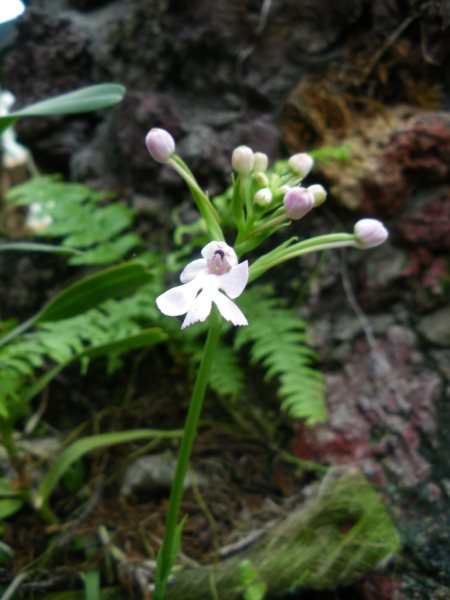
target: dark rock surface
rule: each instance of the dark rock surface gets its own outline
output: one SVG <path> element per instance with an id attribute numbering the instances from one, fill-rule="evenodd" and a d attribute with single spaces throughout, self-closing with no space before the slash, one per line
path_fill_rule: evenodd
<path id="1" fill-rule="evenodd" d="M 235 146 L 245 143 L 278 159 L 288 151 L 305 150 L 325 144 L 347 144 L 351 150 L 351 161 L 319 166 L 317 174 L 333 193 L 323 216 L 311 218 L 311 231 L 347 228 L 363 213 L 387 219 L 391 243 L 368 253 L 331 254 L 325 261 L 318 278 L 313 277 L 302 313 L 311 322 L 328 381 L 329 423 L 310 430 L 299 425 L 292 445 L 299 456 L 335 464 L 358 463 L 385 492 L 404 540 L 405 551 L 391 578 L 375 577 L 362 585 L 367 598 L 450 598 L 449 538 L 450 480 L 448 445 L 450 414 L 446 397 L 450 388 L 449 297 L 450 198 L 449 35 L 450 12 L 447 0 L 324 0 L 238 1 L 179 0 L 34 0 L 18 24 L 17 42 L 3 64 L 4 86 L 16 94 L 19 105 L 96 82 L 115 81 L 128 86 L 126 100 L 112 111 L 70 118 L 24 120 L 17 129 L 41 167 L 129 195 L 135 206 L 152 206 L 147 216 L 161 227 L 160 214 L 189 197 L 178 178 L 150 161 L 142 141 L 151 126 L 164 126 L 176 136 L 178 151 L 212 195 L 229 182 L 229 156 Z M 298 267 L 306 278 L 318 265 L 316 258 L 310 256 L 283 272 L 290 295 L 299 286 Z M 28 286 L 43 285 L 46 276 L 27 262 L 18 265 L 26 285 L 13 286 L 24 295 Z M 11 275 L 2 272 L 0 278 L 7 285 Z"/>

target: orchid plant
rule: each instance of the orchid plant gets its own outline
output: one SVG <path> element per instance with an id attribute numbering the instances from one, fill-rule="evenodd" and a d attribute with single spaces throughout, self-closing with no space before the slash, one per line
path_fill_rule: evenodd
<path id="1" fill-rule="evenodd" d="M 240 258 L 258 247 L 278 230 L 303 217 L 324 202 L 327 194 L 321 185 L 302 186 L 302 181 L 313 168 L 313 158 L 304 152 L 290 156 L 285 172 L 268 174 L 268 156 L 245 146 L 237 147 L 232 153 L 233 183 L 228 210 L 237 233 L 232 247 L 226 243 L 220 215 L 187 166 L 175 152 L 175 143 L 172 136 L 163 129 L 154 128 L 146 135 L 146 146 L 153 159 L 172 168 L 185 180 L 203 220 L 209 241 L 200 252 L 202 257 L 189 262 L 180 275 L 181 285 L 171 288 L 156 299 L 157 306 L 164 315 L 171 316 L 185 315 L 181 328 L 186 328 L 198 322 L 208 321 L 209 328 L 187 416 L 171 493 L 163 542 L 158 557 L 154 596 L 155 600 L 164 600 L 170 574 L 178 552 L 184 519 L 178 522 L 184 482 L 208 381 L 208 377 L 220 336 L 223 319 L 235 326 L 247 326 L 247 319 L 234 301 L 243 293 L 248 283 L 255 280 L 277 265 L 307 253 L 349 246 L 361 249 L 368 249 L 382 244 L 389 235 L 382 222 L 368 217 L 357 222 L 352 233 L 332 233 L 300 241 L 294 236 L 250 263 Z"/>

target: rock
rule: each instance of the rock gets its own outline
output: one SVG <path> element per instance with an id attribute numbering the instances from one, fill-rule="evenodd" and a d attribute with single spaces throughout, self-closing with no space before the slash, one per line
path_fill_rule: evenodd
<path id="1" fill-rule="evenodd" d="M 450 350 L 436 350 L 431 353 L 431 355 L 436 362 L 439 370 L 442 375 L 450 382 Z"/>
<path id="2" fill-rule="evenodd" d="M 376 351 L 366 354 L 366 341 L 360 338 L 354 346 L 351 354 L 344 357 L 341 371 L 327 373 L 329 423 L 309 429 L 299 425 L 299 432 L 294 445 L 294 452 L 301 458 L 310 460 L 319 457 L 332 463 L 345 463 L 358 462 L 379 482 L 386 481 L 382 466 L 389 475 L 395 474 L 396 485 L 411 487 L 428 480 L 432 469 L 420 449 L 419 438 L 425 435 L 431 444 L 435 444 L 437 429 L 437 401 L 442 388 L 440 379 L 435 373 L 424 368 L 423 361 L 417 353 L 415 337 L 412 331 L 393 324 L 377 342 Z"/>
<path id="3" fill-rule="evenodd" d="M 88 49 L 89 39 L 85 32 L 72 23 L 69 16 L 53 12 L 41 10 L 33 3 L 17 21 L 17 30 L 16 47 L 6 56 L 4 68 L 7 73 L 8 87 L 13 90 L 20 106 L 80 87 L 88 83 L 91 65 L 91 57 Z M 43 128 L 44 119 L 33 119 L 32 131 Z"/>
<path id="4" fill-rule="evenodd" d="M 427 185 L 432 186 L 450 181 L 450 114 L 442 112 L 428 112 L 416 116 L 406 122 L 400 130 L 393 132 L 387 145 L 381 152 L 378 158 L 378 164 L 373 177 L 363 179 L 360 205 L 365 212 L 372 212 L 381 210 L 388 214 L 393 214 L 406 204 L 412 194 Z"/>
<path id="5" fill-rule="evenodd" d="M 450 188 L 446 186 L 434 187 L 434 186 L 413 196 L 408 202 L 403 211 L 401 211 L 396 220 L 394 232 L 396 243 L 413 247 L 423 245 L 430 249 L 445 252 L 450 251 Z"/>
<path id="6" fill-rule="evenodd" d="M 126 469 L 122 481 L 120 489 L 120 495 L 126 496 L 138 493 L 153 495 L 169 492 L 172 484 L 176 466 L 176 459 L 169 454 L 153 455 L 143 456 L 132 462 Z M 192 484 L 191 475 L 188 474 L 184 483 L 184 489 L 188 489 Z M 195 473 L 195 480 L 197 485 L 203 485 L 204 479 L 199 475 Z"/>
<path id="7" fill-rule="evenodd" d="M 450 347 L 450 307 L 446 307 L 425 316 L 421 319 L 417 327 L 419 333 L 425 337 L 425 339 L 435 345 L 445 347 Z"/>
<path id="8" fill-rule="evenodd" d="M 160 165 L 151 159 L 145 146 L 144 139 L 147 132 L 153 127 L 160 127 L 171 132 L 176 141 L 181 132 L 181 122 L 176 106 L 170 97 L 159 93 L 135 91 L 130 91 L 126 96 L 124 101 L 117 107 L 114 119 L 112 121 L 112 140 L 116 170 L 116 175 L 122 183 L 142 192 L 151 193 L 160 187 L 160 183 L 157 177 L 161 170 Z M 177 177 L 176 182 L 181 178 Z"/>
<path id="9" fill-rule="evenodd" d="M 109 0 L 69 0 L 69 6 L 76 9 L 90 11 L 96 9 L 104 4 L 111 1 Z"/>

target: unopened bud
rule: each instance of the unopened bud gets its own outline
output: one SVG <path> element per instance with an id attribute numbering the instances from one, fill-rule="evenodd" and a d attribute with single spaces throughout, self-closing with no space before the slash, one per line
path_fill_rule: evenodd
<path id="1" fill-rule="evenodd" d="M 269 180 L 266 174 L 260 171 L 253 173 L 253 178 L 254 182 L 258 188 L 267 187 L 268 187 L 269 183 Z"/>
<path id="2" fill-rule="evenodd" d="M 272 193 L 270 189 L 268 188 L 262 188 L 255 194 L 253 199 L 255 204 L 261 207 L 265 207 L 269 206 L 272 202 Z"/>
<path id="3" fill-rule="evenodd" d="M 285 195 L 293 188 L 287 184 L 284 184 L 277 190 L 284 195 Z"/>
<path id="4" fill-rule="evenodd" d="M 387 230 L 381 222 L 375 219 L 368 218 L 362 219 L 355 224 L 354 229 L 354 233 L 357 243 L 360 248 L 365 249 L 377 246 L 385 242 L 389 235 Z"/>
<path id="5" fill-rule="evenodd" d="M 286 194 L 283 201 L 288 217 L 294 220 L 300 219 L 314 207 L 314 198 L 313 194 L 303 187 L 294 187 Z"/>
<path id="6" fill-rule="evenodd" d="M 268 156 L 264 153 L 260 152 L 256 152 L 254 156 L 254 167 L 253 167 L 255 171 L 261 171 L 263 172 L 267 170 L 269 162 Z"/>
<path id="7" fill-rule="evenodd" d="M 303 179 L 311 170 L 313 166 L 314 162 L 312 157 L 306 153 L 299 153 L 290 157 L 288 161 L 288 165 L 293 173 Z"/>
<path id="8" fill-rule="evenodd" d="M 254 164 L 255 160 L 255 155 L 251 148 L 244 146 L 240 146 L 234 150 L 232 154 L 232 164 L 233 168 L 238 174 L 242 175 L 246 175 L 250 173 L 253 169 Z"/>
<path id="9" fill-rule="evenodd" d="M 308 191 L 313 194 L 314 200 L 314 207 L 317 207 L 324 203 L 326 199 L 327 195 L 327 193 L 323 186 L 319 184 L 313 184 L 307 188 Z"/>
<path id="10" fill-rule="evenodd" d="M 158 128 L 152 128 L 148 133 L 145 139 L 147 150 L 155 161 L 163 164 L 167 163 L 170 158 L 175 152 L 175 143 L 173 138 L 166 130 Z"/>

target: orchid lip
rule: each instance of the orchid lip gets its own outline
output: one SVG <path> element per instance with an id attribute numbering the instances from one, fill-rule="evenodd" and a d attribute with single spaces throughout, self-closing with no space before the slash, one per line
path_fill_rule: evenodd
<path id="1" fill-rule="evenodd" d="M 236 326 L 243 326 L 248 324 L 247 320 L 233 300 L 242 293 L 248 281 L 248 260 L 238 264 L 237 256 L 233 249 L 224 242 L 213 241 L 206 245 L 201 252 L 203 258 L 192 261 L 186 266 L 180 276 L 183 285 L 172 288 L 159 296 L 156 301 L 158 307 L 163 314 L 170 316 L 186 315 L 182 325 L 182 329 L 197 322 L 204 322 L 210 314 L 213 302 L 223 317 Z"/>

